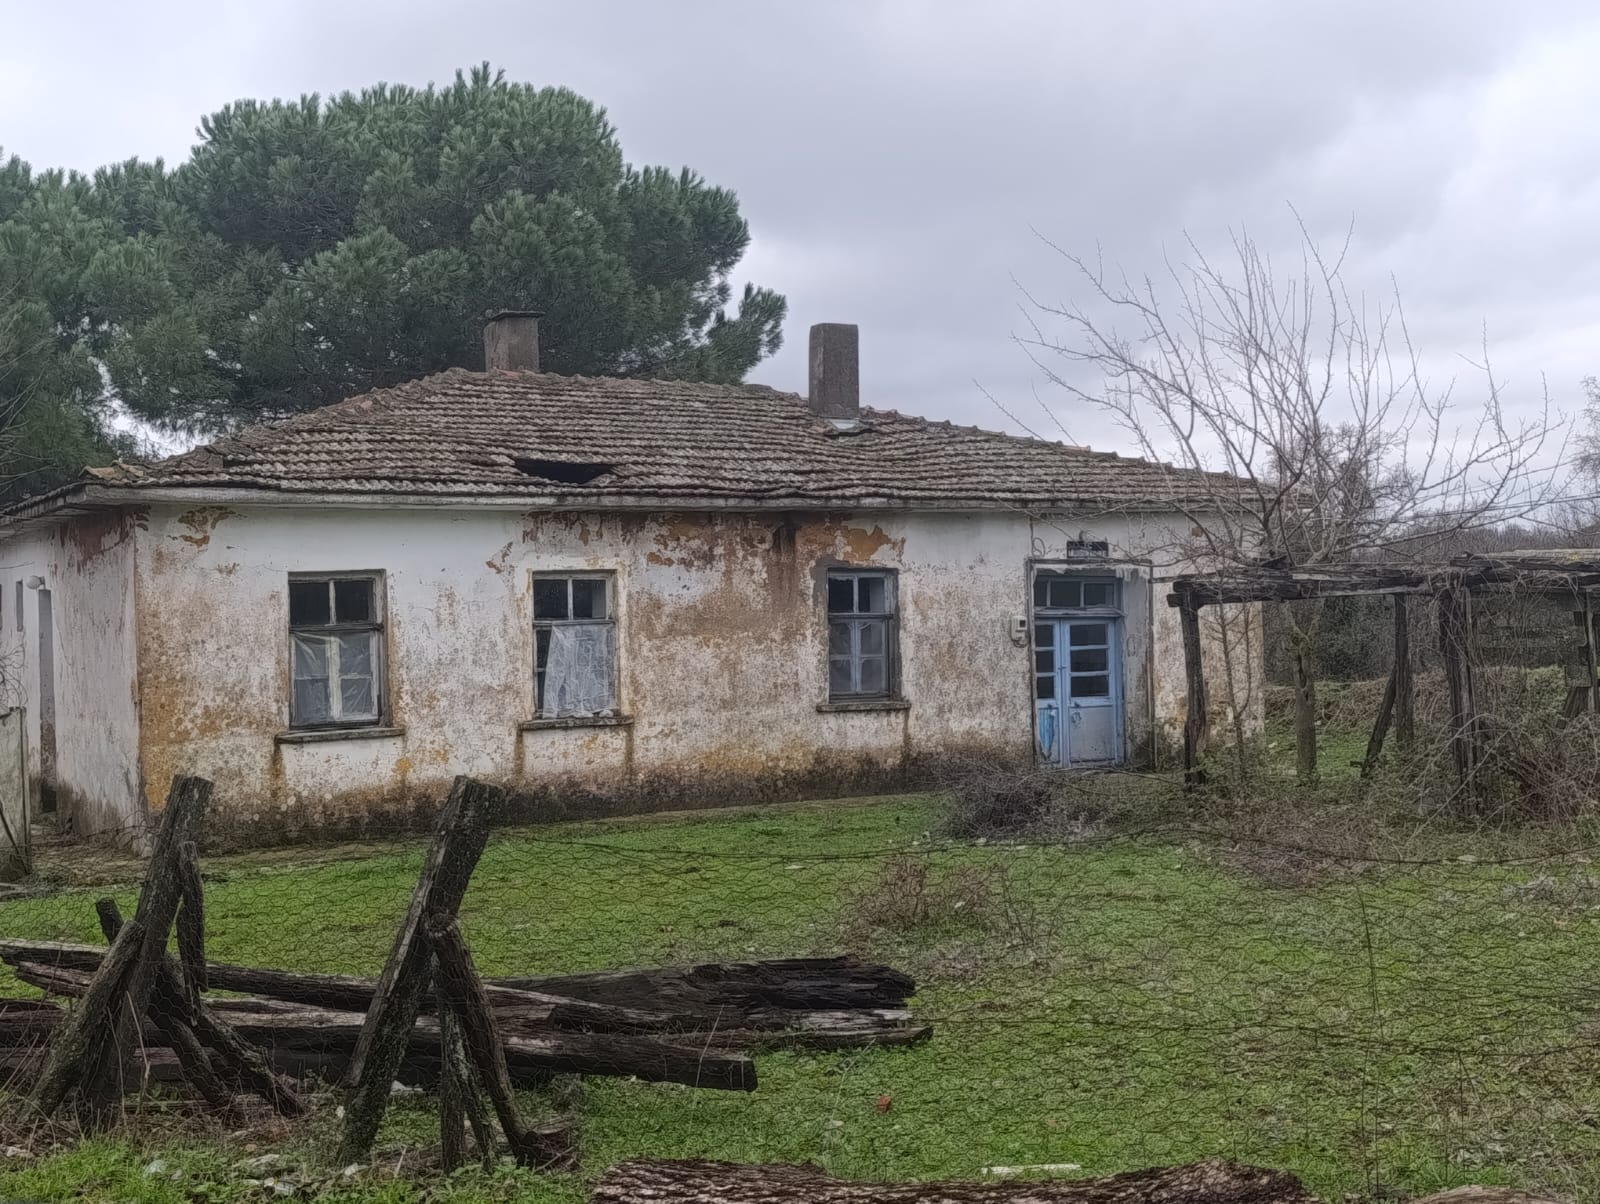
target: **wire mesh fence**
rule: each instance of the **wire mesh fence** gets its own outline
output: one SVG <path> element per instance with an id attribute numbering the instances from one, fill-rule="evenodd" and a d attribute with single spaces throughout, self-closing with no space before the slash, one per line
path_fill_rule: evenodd
<path id="1" fill-rule="evenodd" d="M 477 969 L 490 983 L 618 969 L 847 955 L 915 978 L 910 1021 L 933 1031 L 919 1043 L 844 1049 L 750 1032 L 747 1013 L 763 1000 L 731 991 L 713 1022 L 653 1038 L 689 1047 L 708 1068 L 737 1055 L 754 1057 L 755 1090 L 643 1081 L 643 1073 L 518 1076 L 528 1123 L 574 1114 L 585 1175 L 638 1154 L 820 1163 L 839 1175 L 876 1178 L 980 1177 L 999 1168 L 1076 1167 L 1091 1175 L 1220 1155 L 1294 1171 L 1327 1197 L 1381 1198 L 1460 1182 L 1507 1179 L 1600 1199 L 1600 1036 L 1594 986 L 1600 967 L 1600 876 L 1585 825 L 1485 830 L 1412 823 L 1322 796 L 1278 796 L 1278 824 L 1240 820 L 1232 800 L 1187 797 L 1167 779 L 1111 774 L 1056 780 L 1024 831 L 948 837 L 954 801 L 934 796 L 665 819 L 494 830 L 460 907 L 460 927 Z M 222 964 L 375 977 L 384 966 L 422 864 L 421 839 L 206 859 L 208 955 Z M 109 892 L 132 914 L 134 863 L 66 866 L 47 848 L 41 870 L 78 874 L 78 882 L 0 905 L 4 937 L 101 944 L 93 900 Z M 423 1066 L 386 1121 L 379 1146 L 437 1142 L 437 1082 Z M 327 1088 L 351 1042 L 343 1030 L 335 1056 L 296 1067 L 317 1106 L 295 1140 L 329 1143 L 338 1094 Z M 1008 778 L 990 786 L 1012 794 L 1037 784 Z M 6 1046 L 13 1071 L 24 1067 L 23 1042 Z M 13 980 L 0 995 L 38 994 Z M 263 1045 L 304 1046 L 280 1033 Z"/>

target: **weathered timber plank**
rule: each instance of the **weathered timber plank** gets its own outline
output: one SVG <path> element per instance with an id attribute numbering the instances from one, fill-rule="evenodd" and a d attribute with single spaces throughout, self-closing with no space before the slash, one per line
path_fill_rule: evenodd
<path id="1" fill-rule="evenodd" d="M 854 1182 L 833 1178 L 810 1166 L 737 1164 L 703 1161 L 634 1160 L 618 1164 L 606 1172 L 590 1197 L 592 1204 L 632 1204 L 647 1200 L 657 1204 L 1318 1204 L 1293 1174 L 1225 1161 L 1206 1162 L 1091 1179 L 1014 1183 L 973 1183 L 951 1182 L 908 1184 Z"/>
<path id="2" fill-rule="evenodd" d="M 142 923 L 136 920 L 123 926 L 77 1006 L 68 1015 L 67 1021 L 52 1038 L 49 1050 L 33 1092 L 33 1103 L 40 1113 L 49 1117 L 61 1104 L 68 1094 L 82 1083 L 90 1068 L 102 1062 L 102 1047 L 113 1038 L 114 1016 L 137 958 L 141 955 L 145 933 Z"/>
<path id="3" fill-rule="evenodd" d="M 444 805 L 406 916 L 376 988 L 346 1074 L 350 1085 L 338 1158 L 343 1163 L 362 1162 L 366 1158 L 387 1105 L 394 1074 L 403 1059 L 428 981 L 430 953 L 423 929 L 431 919 L 454 917 L 487 840 L 490 813 L 500 807 L 505 793 L 497 787 L 458 776 Z"/>

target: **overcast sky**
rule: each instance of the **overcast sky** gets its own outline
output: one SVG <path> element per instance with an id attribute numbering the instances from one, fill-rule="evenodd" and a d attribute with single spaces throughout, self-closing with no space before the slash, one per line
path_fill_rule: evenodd
<path id="1" fill-rule="evenodd" d="M 691 167 L 739 194 L 755 240 L 740 274 L 784 292 L 791 302 L 786 348 L 752 379 L 804 391 L 806 327 L 817 320 L 860 323 L 866 402 L 986 426 L 1008 425 L 983 390 L 1023 412 L 1032 406 L 1039 375 L 1010 338 L 1023 327 L 1015 278 L 1053 299 L 1076 299 L 1071 273 L 1031 231 L 1142 273 L 1190 234 L 1209 246 L 1241 225 L 1270 250 L 1293 248 L 1292 204 L 1320 238 L 1337 241 L 1354 221 L 1353 282 L 1381 293 L 1395 276 L 1432 371 L 1448 375 L 1487 338 L 1514 405 L 1528 405 L 1546 379 L 1555 404 L 1577 410 L 1581 378 L 1600 369 L 1600 6 L 1588 3 L 1355 0 L 847 2 L 451 0 L 281 0 L 269 5 L 190 0 L 10 6 L 0 53 L 0 145 L 36 165 L 87 169 L 129 156 L 183 158 L 200 116 L 233 99 L 354 89 L 381 80 L 422 84 L 487 59 L 516 79 L 567 85 L 608 107 L 631 161 Z M 1101 420 L 1064 405 L 1060 417 L 1075 439 L 1102 447 L 1117 441 Z"/>

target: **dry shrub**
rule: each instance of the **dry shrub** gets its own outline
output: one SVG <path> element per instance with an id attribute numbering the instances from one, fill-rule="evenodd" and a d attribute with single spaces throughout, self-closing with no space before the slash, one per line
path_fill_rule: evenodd
<path id="1" fill-rule="evenodd" d="M 990 861 L 979 864 L 939 864 L 925 856 L 901 854 L 886 861 L 876 879 L 856 894 L 847 909 L 846 938 L 852 945 L 890 944 L 895 958 L 919 975 L 964 980 L 980 975 L 994 958 L 1037 964 L 1046 946 L 1045 927 L 1023 891 L 1015 888 L 1006 865 Z"/>
<path id="2" fill-rule="evenodd" d="M 1050 769 L 1009 769 L 979 762 L 963 762 L 949 769 L 943 785 L 949 801 L 940 829 L 941 834 L 959 839 L 969 839 L 1016 836 L 1034 831 L 1054 812 L 1064 781 L 1061 771 Z"/>
<path id="3" fill-rule="evenodd" d="M 937 871 L 924 856 L 898 855 L 885 862 L 876 881 L 856 897 L 850 910 L 855 919 L 865 927 L 904 934 L 920 930 L 968 924 L 984 924 L 995 900 L 998 881 L 1006 876 L 1005 866 L 960 865 Z"/>

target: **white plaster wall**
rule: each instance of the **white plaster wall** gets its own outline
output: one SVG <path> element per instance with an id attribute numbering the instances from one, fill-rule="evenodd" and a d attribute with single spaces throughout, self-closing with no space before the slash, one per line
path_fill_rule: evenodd
<path id="1" fill-rule="evenodd" d="M 144 823 L 138 755 L 133 590 L 137 519 L 117 511 L 36 524 L 0 543 L 0 661 L 6 669 L 2 703 L 18 700 L 26 707 L 27 753 L 30 775 L 40 768 L 39 647 L 39 592 L 24 588 L 19 631 L 16 582 L 42 576 L 52 598 L 58 799 L 60 816 L 80 835 L 137 835 Z"/>
<path id="2" fill-rule="evenodd" d="M 174 772 L 199 772 L 217 782 L 219 803 L 238 824 L 265 836 L 427 810 L 457 772 L 654 806 L 875 786 L 900 769 L 962 753 L 1025 760 L 1032 752 L 1031 653 L 1009 637 L 1009 620 L 1029 610 L 1029 560 L 1050 560 L 1056 529 L 1014 514 L 524 514 L 491 510 L 163 507 L 152 508 L 138 538 L 140 749 L 150 792 L 159 793 Z M 303 744 L 279 742 L 288 720 L 287 575 L 363 570 L 385 573 L 391 723 L 404 732 L 382 737 Z M 574 569 L 610 571 L 617 581 L 621 707 L 634 721 L 623 727 L 522 730 L 533 711 L 531 573 Z M 899 571 L 904 711 L 826 713 L 825 573 L 833 565 L 878 566 Z M 1152 701 L 1171 732 L 1181 727 L 1181 647 L 1161 589 L 1152 609 L 1130 608 L 1125 654 L 1130 738 L 1148 738 Z M 1171 527 L 1123 517 L 1094 526 L 1125 557 L 1175 540 Z"/>

